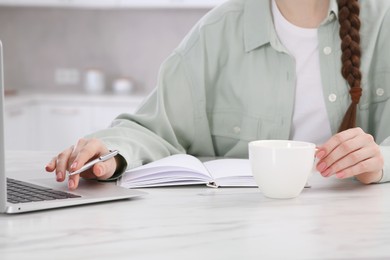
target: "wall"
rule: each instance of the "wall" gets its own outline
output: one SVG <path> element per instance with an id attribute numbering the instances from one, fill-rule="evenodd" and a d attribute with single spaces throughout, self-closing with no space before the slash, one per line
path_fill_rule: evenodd
<path id="1" fill-rule="evenodd" d="M 138 92 L 148 93 L 154 88 L 157 77 L 158 68 L 161 63 L 179 43 L 191 28 L 208 10 L 202 9 L 127 9 L 99 10 L 31 7 L 0 7 L 0 39 L 4 42 L 5 81 L 6 88 L 18 90 L 24 89 L 44 91 L 80 91 L 82 83 L 78 84 L 58 85 L 55 81 L 55 72 L 57 68 L 74 68 L 80 71 L 81 75 L 87 68 L 99 68 L 105 72 L 107 79 L 107 86 L 115 77 L 129 76 L 133 78 L 136 84 Z"/>

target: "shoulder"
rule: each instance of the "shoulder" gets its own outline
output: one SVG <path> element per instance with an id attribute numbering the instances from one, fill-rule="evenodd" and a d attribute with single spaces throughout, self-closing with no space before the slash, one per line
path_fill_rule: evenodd
<path id="1" fill-rule="evenodd" d="M 245 0 L 229 0 L 211 10 L 204 16 L 200 19 L 186 36 L 180 44 L 176 50 L 176 52 L 179 52 L 183 54 L 189 51 L 200 41 L 204 41 L 208 39 L 210 35 L 218 36 L 221 38 L 225 34 L 233 33 L 234 27 L 239 27 L 243 22 L 243 15 L 245 8 Z"/>
<path id="2" fill-rule="evenodd" d="M 199 22 L 200 27 L 208 26 L 208 25 L 216 23 L 226 18 L 236 14 L 242 13 L 244 9 L 245 5 L 245 0 L 229 0 L 214 8 L 205 15 Z"/>

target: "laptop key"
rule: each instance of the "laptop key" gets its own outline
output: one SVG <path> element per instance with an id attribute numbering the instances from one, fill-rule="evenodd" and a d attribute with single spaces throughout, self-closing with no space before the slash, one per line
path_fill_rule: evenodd
<path id="1" fill-rule="evenodd" d="M 36 201 L 49 201 L 61 199 L 77 198 L 82 197 L 71 193 L 55 190 L 48 188 L 42 187 L 37 185 L 16 180 L 7 178 L 7 201 L 11 203 L 38 202 Z"/>

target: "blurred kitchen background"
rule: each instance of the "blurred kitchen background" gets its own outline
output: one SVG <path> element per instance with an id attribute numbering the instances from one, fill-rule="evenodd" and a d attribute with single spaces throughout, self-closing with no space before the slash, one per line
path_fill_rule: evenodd
<path id="1" fill-rule="evenodd" d="M 35 6 L 0 6 L 0 38 L 4 44 L 5 68 L 5 84 L 7 88 L 19 90 L 26 89 L 48 91 L 79 91 L 83 73 L 90 68 L 100 69 L 105 75 L 108 84 L 118 77 L 129 77 L 134 81 L 138 91 L 149 92 L 155 85 L 159 65 L 172 51 L 195 23 L 207 12 L 209 8 L 175 8 L 143 7 L 102 8 L 91 6 L 64 8 L 54 6 L 48 7 Z M 59 79 L 62 71 L 63 76 L 69 75 L 69 81 Z"/>
<path id="2" fill-rule="evenodd" d="M 180 42 L 198 20 L 212 8 L 224 0 L 0 0 L 0 39 L 3 43 L 6 98 L 6 142 L 7 150 L 29 149 L 52 150 L 62 149 L 80 136 L 107 126 L 116 115 L 123 112 L 134 112 L 143 99 L 155 86 L 160 65 Z M 88 89 L 86 78 L 89 72 L 98 72 L 91 76 L 89 87 L 104 88 L 99 90 Z M 118 79 L 122 79 L 116 94 L 113 88 Z M 52 126 L 51 130 L 42 129 L 43 125 Z M 86 125 L 81 121 L 90 120 Z M 78 130 L 68 130 L 74 126 Z"/>

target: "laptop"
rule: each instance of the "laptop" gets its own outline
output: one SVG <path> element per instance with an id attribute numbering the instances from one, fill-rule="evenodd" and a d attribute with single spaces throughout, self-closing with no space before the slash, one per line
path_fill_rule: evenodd
<path id="1" fill-rule="evenodd" d="M 13 179 L 12 176 L 8 177 L 5 171 L 5 153 L 4 130 L 4 102 L 3 59 L 3 48 L 0 40 L 0 213 L 5 213 L 10 214 L 57 208 L 102 202 L 127 199 L 137 197 L 146 194 L 145 192 L 123 188 L 112 183 L 106 183 L 90 180 L 80 180 L 80 184 L 78 189 L 74 191 L 69 191 L 67 187 L 66 183 L 58 183 L 53 176 L 44 178 L 44 172 L 31 172 L 26 179 Z"/>

